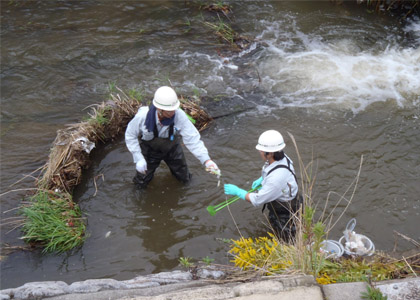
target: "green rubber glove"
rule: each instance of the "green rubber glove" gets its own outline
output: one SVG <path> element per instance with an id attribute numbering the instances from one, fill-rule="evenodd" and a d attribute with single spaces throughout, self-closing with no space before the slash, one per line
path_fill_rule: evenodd
<path id="1" fill-rule="evenodd" d="M 244 200 L 245 200 L 246 195 L 248 192 L 240 188 L 235 185 L 231 184 L 225 184 L 224 187 L 225 194 L 230 195 L 234 195 L 239 197 Z"/>
<path id="2" fill-rule="evenodd" d="M 262 175 L 261 177 L 254 181 L 252 185 L 252 189 L 256 188 L 257 186 L 261 184 L 263 180 Z"/>

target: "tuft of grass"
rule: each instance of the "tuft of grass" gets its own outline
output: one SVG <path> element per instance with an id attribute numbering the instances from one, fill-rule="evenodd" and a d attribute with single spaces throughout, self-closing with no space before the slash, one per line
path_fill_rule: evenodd
<path id="1" fill-rule="evenodd" d="M 25 235 L 21 238 L 27 243 L 34 242 L 38 243 L 44 247 L 43 252 L 56 252 L 61 253 L 82 245 L 86 237 L 85 233 L 86 227 L 79 208 L 77 204 L 72 201 L 70 193 L 58 193 L 50 191 L 40 190 L 30 199 L 30 205 L 22 209 L 22 213 L 26 218 L 22 230 Z"/>
<path id="2" fill-rule="evenodd" d="M 191 21 L 187 18 L 187 21 L 183 24 L 188 28 L 184 30 L 184 33 L 189 33 L 187 32 L 191 31 L 192 27 L 192 25 Z"/>
<path id="3" fill-rule="evenodd" d="M 191 96 L 195 99 L 193 100 L 199 101 L 201 97 L 201 93 L 199 88 L 194 88 L 193 91 L 193 96 Z"/>
<path id="4" fill-rule="evenodd" d="M 217 23 L 204 22 L 204 25 L 213 30 L 216 35 L 222 40 L 226 42 L 231 46 L 235 46 L 234 40 L 237 35 L 237 33 L 233 30 L 231 26 L 223 21 L 224 20 L 219 20 L 219 22 Z"/>
<path id="5" fill-rule="evenodd" d="M 204 262 L 207 266 L 214 262 L 214 259 L 209 257 L 210 256 L 205 256 L 207 257 L 202 258 L 202 262 Z"/>
<path id="6" fill-rule="evenodd" d="M 141 103 L 143 101 L 144 97 L 143 91 L 136 89 L 137 88 L 133 88 L 128 91 L 128 96 L 133 99 Z"/>
<path id="7" fill-rule="evenodd" d="M 108 91 L 111 95 L 111 93 L 116 93 L 118 91 L 117 86 L 117 85 L 116 81 L 111 81 L 113 82 L 109 82 L 108 85 Z"/>
<path id="8" fill-rule="evenodd" d="M 180 257 L 179 260 L 180 265 L 186 268 L 189 268 L 193 266 L 192 259 L 193 258 L 187 257 Z"/>
<path id="9" fill-rule="evenodd" d="M 387 300 L 388 298 L 388 297 L 383 295 L 379 289 L 375 288 L 372 286 L 368 285 L 367 287 L 367 291 L 361 293 L 361 297 L 362 299 L 377 300 Z"/>
<path id="10" fill-rule="evenodd" d="M 104 110 L 97 110 L 94 116 L 93 116 L 89 119 L 89 123 L 92 125 L 103 126 L 109 123 L 109 119 L 106 116 L 106 111 Z"/>

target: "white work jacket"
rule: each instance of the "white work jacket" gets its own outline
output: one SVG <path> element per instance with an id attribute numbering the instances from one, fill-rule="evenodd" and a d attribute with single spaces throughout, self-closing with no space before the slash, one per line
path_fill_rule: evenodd
<path id="1" fill-rule="evenodd" d="M 298 191 L 298 186 L 294 176 L 288 169 L 284 168 L 279 168 L 270 173 L 267 177 L 267 175 L 272 169 L 278 165 L 288 166 L 287 162 L 286 157 L 279 161 L 275 161 L 269 165 L 267 164 L 263 166 L 262 172 L 262 176 L 263 180 L 261 189 L 257 192 L 250 193 L 249 196 L 251 203 L 255 206 L 259 206 L 270 202 L 275 201 L 285 202 L 293 200 L 296 196 Z M 294 172 L 293 164 L 289 157 L 290 163 L 290 169 Z"/>
<path id="2" fill-rule="evenodd" d="M 174 134 L 181 134 L 183 142 L 187 148 L 203 165 L 205 161 L 210 159 L 207 149 L 201 139 L 200 133 L 198 131 L 188 118 L 185 112 L 178 108 L 175 113 L 174 126 Z M 154 137 L 154 133 L 147 131 L 145 123 L 147 114 L 149 110 L 149 107 L 140 107 L 140 108 L 134 118 L 128 124 L 125 134 L 125 140 L 128 150 L 132 153 L 134 162 L 134 164 L 144 158 L 142 154 L 139 142 L 139 138 L 146 141 L 152 140 Z M 156 123 L 159 137 L 168 138 L 169 134 L 169 126 L 165 126 L 161 124 L 157 115 L 157 110 L 156 112 Z"/>

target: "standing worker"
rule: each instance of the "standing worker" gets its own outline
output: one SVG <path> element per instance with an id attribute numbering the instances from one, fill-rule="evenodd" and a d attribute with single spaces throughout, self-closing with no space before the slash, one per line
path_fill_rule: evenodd
<path id="1" fill-rule="evenodd" d="M 170 87 L 166 86 L 162 86 L 155 91 L 153 102 L 149 107 L 141 107 L 135 116 L 129 123 L 125 133 L 125 140 L 127 147 L 132 154 L 134 162 L 136 165 L 136 175 L 133 180 L 137 187 L 141 188 L 145 188 L 152 179 L 155 171 L 162 160 L 167 164 L 172 174 L 181 182 L 186 183 L 190 180 L 191 176 L 188 170 L 185 157 L 180 142 L 180 136 L 182 137 L 182 141 L 192 154 L 205 166 L 206 170 L 216 175 L 220 175 L 220 171 L 217 165 L 210 158 L 207 149 L 202 141 L 198 131 L 188 118 L 186 114 L 183 110 L 179 109 L 180 103 L 175 91 Z"/>
<path id="2" fill-rule="evenodd" d="M 262 185 L 259 191 L 250 193 L 232 184 L 224 184 L 225 194 L 238 196 L 256 206 L 264 205 L 263 212 L 266 205 L 268 206 L 270 223 L 277 236 L 285 241 L 292 241 L 296 232 L 295 220 L 292 214 L 295 214 L 303 204 L 301 198 L 298 194 L 298 183 L 293 167 L 293 163 L 288 156 L 284 153 L 285 143 L 281 134 L 275 130 L 268 130 L 260 135 L 256 149 L 259 150 L 261 157 L 265 163 L 262 169 L 262 176 L 253 182 L 252 188 Z"/>

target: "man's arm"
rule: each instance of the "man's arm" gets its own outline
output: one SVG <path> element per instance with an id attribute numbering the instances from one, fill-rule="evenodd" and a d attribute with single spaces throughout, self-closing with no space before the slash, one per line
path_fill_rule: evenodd
<path id="1" fill-rule="evenodd" d="M 140 127 L 142 123 L 144 123 L 145 114 L 141 111 L 139 109 L 139 111 L 135 116 L 129 123 L 126 130 L 125 135 L 125 139 L 126 145 L 128 149 L 132 154 L 134 163 L 136 163 L 144 159 L 143 155 L 142 155 L 140 146 L 139 141 L 139 135 L 141 134 Z"/>
<path id="2" fill-rule="evenodd" d="M 181 110 L 176 111 L 178 123 L 174 126 L 179 126 L 180 132 L 184 143 L 188 150 L 203 164 L 210 159 L 207 148 L 205 146 L 198 131 L 188 118 L 186 114 Z"/>

